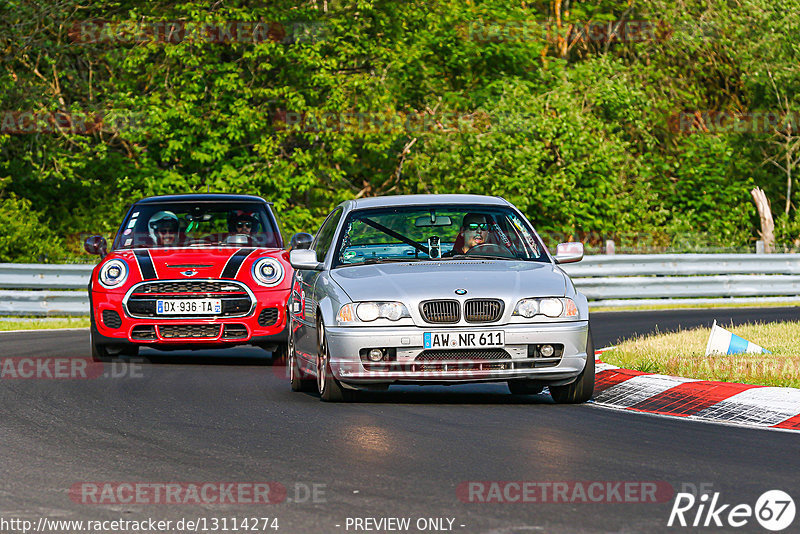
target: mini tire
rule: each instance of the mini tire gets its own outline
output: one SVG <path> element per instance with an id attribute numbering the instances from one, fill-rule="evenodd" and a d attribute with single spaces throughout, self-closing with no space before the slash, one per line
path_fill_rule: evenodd
<path id="1" fill-rule="evenodd" d="M 137 345 L 128 345 L 124 346 L 115 352 L 111 352 L 108 345 L 96 343 L 94 331 L 90 327 L 90 345 L 92 360 L 98 363 L 105 363 L 110 362 L 119 357 L 125 357 L 134 358 L 138 356 L 139 348 Z"/>
<path id="2" fill-rule="evenodd" d="M 552 397 L 555 402 L 561 404 L 576 404 L 583 403 L 591 399 L 594 391 L 595 379 L 595 359 L 594 346 L 590 329 L 587 334 L 586 353 L 586 365 L 575 381 L 567 385 L 561 386 L 550 386 L 549 389 Z"/>
<path id="3" fill-rule="evenodd" d="M 90 337 L 89 341 L 92 360 L 95 362 L 100 363 L 110 362 L 112 358 L 111 354 L 109 353 L 106 345 L 96 343 L 95 338 L 94 329 L 90 327 Z"/>

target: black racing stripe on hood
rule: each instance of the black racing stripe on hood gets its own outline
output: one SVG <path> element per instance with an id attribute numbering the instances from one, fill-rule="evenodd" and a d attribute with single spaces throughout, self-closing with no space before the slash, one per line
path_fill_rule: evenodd
<path id="1" fill-rule="evenodd" d="M 152 259 L 149 253 L 146 249 L 136 249 L 134 252 L 143 280 L 157 279 L 157 275 L 153 263 Z"/>
<path id="2" fill-rule="evenodd" d="M 232 255 L 227 262 L 222 272 L 221 277 L 222 279 L 228 278 L 232 279 L 235 278 L 245 258 L 256 249 L 252 248 L 242 248 Z"/>

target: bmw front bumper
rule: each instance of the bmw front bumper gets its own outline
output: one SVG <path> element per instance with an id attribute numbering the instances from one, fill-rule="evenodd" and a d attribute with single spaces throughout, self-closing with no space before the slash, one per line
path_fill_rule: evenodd
<path id="1" fill-rule="evenodd" d="M 396 327 L 327 327 L 326 334 L 330 355 L 332 372 L 337 379 L 346 384 L 360 385 L 395 383 L 458 383 L 492 381 L 503 381 L 511 379 L 535 379 L 551 385 L 571 383 L 585 367 L 588 320 L 555 323 L 488 325 L 449 328 L 408 326 Z M 454 334 L 485 331 L 504 331 L 505 343 L 502 348 L 454 349 L 436 350 L 423 348 L 423 337 L 425 332 L 446 332 Z M 389 361 L 374 362 L 364 361 L 363 355 L 372 348 L 382 349 L 388 354 Z M 553 357 L 538 356 L 536 348 L 545 345 L 559 347 Z"/>

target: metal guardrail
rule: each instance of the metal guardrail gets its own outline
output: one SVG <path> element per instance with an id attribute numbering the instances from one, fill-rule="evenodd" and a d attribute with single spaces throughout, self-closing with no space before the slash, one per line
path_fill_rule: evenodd
<path id="1" fill-rule="evenodd" d="M 593 306 L 625 306 L 641 304 L 651 305 L 685 303 L 721 303 L 753 301 L 768 302 L 785 302 L 800 301 L 800 254 L 665 254 L 661 255 L 607 255 L 587 256 L 579 263 L 562 265 L 563 269 L 571 276 L 576 287 L 587 296 Z"/>
<path id="2" fill-rule="evenodd" d="M 87 316 L 89 312 L 89 303 L 87 289 L 89 278 L 94 265 L 30 264 L 20 264 L 0 263 L 0 315 L 64 315 Z"/>
<path id="3" fill-rule="evenodd" d="M 800 254 L 667 254 L 663 255 L 605 255 L 587 256 L 579 263 L 562 265 L 563 269 L 571 276 L 577 288 L 588 297 L 592 306 L 625 306 L 634 304 L 719 303 L 754 301 L 765 302 L 783 302 L 800 301 Z M 93 265 L 19 264 L 0 263 L 0 315 L 88 315 L 89 306 L 86 288 Z"/>

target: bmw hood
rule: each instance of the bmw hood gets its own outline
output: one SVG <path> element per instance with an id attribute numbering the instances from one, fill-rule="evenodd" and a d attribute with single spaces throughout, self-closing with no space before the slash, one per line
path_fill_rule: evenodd
<path id="1" fill-rule="evenodd" d="M 337 268 L 331 272 L 331 276 L 343 289 L 353 301 L 400 301 L 411 302 L 440 298 L 457 298 L 456 290 L 466 290 L 465 297 L 470 298 L 500 298 L 507 300 L 518 298 L 541 296 L 566 296 L 566 276 L 550 263 L 484 260 L 478 261 L 445 261 L 410 263 L 393 263 L 370 265 L 357 265 Z"/>

